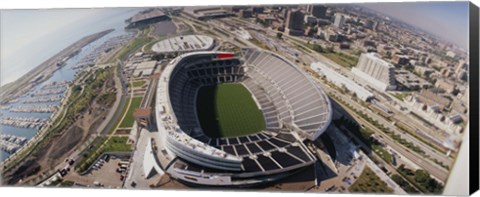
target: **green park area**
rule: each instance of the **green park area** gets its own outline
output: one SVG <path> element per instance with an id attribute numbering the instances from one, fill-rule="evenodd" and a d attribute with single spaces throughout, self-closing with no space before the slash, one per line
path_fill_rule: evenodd
<path id="1" fill-rule="evenodd" d="M 386 183 L 381 180 L 369 167 L 365 167 L 363 171 L 356 181 L 349 187 L 349 191 L 355 193 L 364 193 L 368 194 L 369 193 L 391 193 L 394 191 L 389 187 L 388 187 Z"/>

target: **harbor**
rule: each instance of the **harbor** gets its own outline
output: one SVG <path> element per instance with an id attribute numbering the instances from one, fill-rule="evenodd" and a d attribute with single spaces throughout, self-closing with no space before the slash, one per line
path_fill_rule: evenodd
<path id="1" fill-rule="evenodd" d="M 0 120 L 0 124 L 5 125 L 21 128 L 29 128 L 40 129 L 43 125 L 43 123 L 47 120 L 38 118 L 17 117 L 2 117 Z"/>
<path id="2" fill-rule="evenodd" d="M 38 113 L 51 113 L 55 111 L 58 107 L 55 105 L 39 105 L 41 106 L 33 105 L 26 106 L 22 105 L 17 106 L 13 107 L 12 107 L 7 110 L 11 112 L 16 112 L 33 113 L 31 112 Z"/>
<path id="3" fill-rule="evenodd" d="M 65 88 L 67 85 L 68 87 L 69 81 L 63 80 L 65 81 L 55 81 L 48 83 L 43 86 L 42 86 L 41 90 L 57 89 L 61 88 Z"/>
<path id="4" fill-rule="evenodd" d="M 134 38 L 135 34 L 133 33 L 128 33 L 128 34 L 116 36 L 109 39 L 90 53 L 80 60 L 73 68 L 74 69 L 81 69 L 95 65 L 101 55 L 110 51 L 119 46 L 123 45 L 127 43 L 132 39 Z"/>
<path id="5" fill-rule="evenodd" d="M 62 88 L 52 89 L 47 89 L 34 92 L 29 95 L 33 97 L 37 96 L 41 96 L 54 95 L 63 93 L 66 89 L 65 87 L 60 87 Z"/>
<path id="6" fill-rule="evenodd" d="M 51 102 L 55 102 L 60 101 L 63 97 L 63 95 L 46 95 L 48 96 L 34 97 L 23 97 L 14 99 L 9 103 L 40 103 Z"/>
<path id="7" fill-rule="evenodd" d="M 58 112 L 60 104 L 65 98 L 67 92 L 79 69 L 81 64 L 89 64 L 94 65 L 104 52 L 107 52 L 130 41 L 136 34 L 128 32 L 123 28 L 124 22 L 121 20 L 114 24 L 117 26 L 111 26 L 108 28 L 114 28 L 114 30 L 84 46 L 67 58 L 61 57 L 62 62 L 60 66 L 56 67 L 56 70 L 50 73 L 48 77 L 34 83 L 29 83 L 25 88 L 10 95 L 8 100 L 4 100 L 0 106 L 0 129 L 2 134 L 14 135 L 20 137 L 25 137 L 27 141 L 25 144 L 12 144 L 9 142 L 2 143 L 2 147 L 0 153 L 0 162 L 5 160 L 11 156 L 11 154 L 29 144 L 31 139 L 36 139 L 38 134 L 46 129 L 42 126 L 53 120 L 51 120 Z M 32 76 L 33 80 L 37 76 Z"/>
<path id="8" fill-rule="evenodd" d="M 6 134 L 0 134 L 0 149 L 10 154 L 12 154 L 15 152 L 23 145 L 27 142 L 27 138 L 14 135 Z"/>

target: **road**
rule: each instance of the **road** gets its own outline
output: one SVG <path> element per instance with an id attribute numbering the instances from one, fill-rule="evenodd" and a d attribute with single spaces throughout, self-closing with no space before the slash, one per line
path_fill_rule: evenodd
<path id="1" fill-rule="evenodd" d="M 384 118 L 355 102 L 348 96 L 342 95 L 337 94 L 345 101 L 352 104 L 355 108 L 360 110 L 369 116 L 378 121 L 386 127 L 393 131 L 404 139 L 416 145 L 423 150 L 426 154 L 439 161 L 449 166 L 451 166 L 454 160 L 443 154 L 438 152 L 431 147 L 409 134 L 401 131 Z M 448 176 L 448 172 L 443 168 L 437 164 L 420 155 L 411 152 L 407 148 L 402 146 L 398 144 L 392 139 L 388 136 L 391 143 L 396 145 L 390 146 L 395 149 L 401 149 L 400 153 L 404 153 L 410 156 L 406 157 L 417 163 L 421 163 L 423 167 L 433 175 L 443 181 L 445 181 Z M 308 55 L 317 61 L 321 61 L 326 63 L 333 67 L 345 70 L 347 69 L 343 67 L 334 62 L 318 53 L 307 48 L 312 52 Z M 249 27 L 255 29 L 259 29 L 259 27 L 248 23 L 244 21 L 235 20 L 239 22 L 243 23 Z M 261 29 L 274 34 L 278 32 L 267 28 L 261 28 Z M 285 37 L 295 40 L 302 41 L 298 38 L 292 37 L 284 34 Z M 326 87 L 330 93 L 336 93 L 331 87 L 323 86 Z M 376 131 L 384 135 L 386 135 L 381 131 L 375 127 L 374 131 Z M 246 43 L 251 43 L 247 41 Z M 349 72 L 344 72 L 349 74 Z"/>
<path id="2" fill-rule="evenodd" d="M 339 103 L 357 122 L 363 125 L 367 128 L 375 132 L 375 133 L 383 138 L 385 143 L 401 155 L 427 171 L 433 176 L 442 181 L 442 182 L 446 182 L 448 177 L 448 173 L 445 169 L 436 166 L 436 164 L 430 161 L 400 145 L 388 135 L 370 123 L 359 116 L 353 111 L 349 108 L 345 106 L 341 103 Z M 337 96 L 340 94 L 336 94 Z"/>
<path id="3" fill-rule="evenodd" d="M 122 72 L 120 72 L 120 77 L 118 77 L 118 73 L 115 72 L 114 76 L 116 88 L 117 88 L 116 100 L 105 119 L 100 125 L 97 130 L 98 135 L 105 136 L 114 124 L 118 118 L 122 110 L 116 110 L 117 108 L 125 105 L 126 97 L 122 95 L 125 89 L 126 91 L 126 86 L 124 77 Z M 85 150 L 78 149 L 68 156 L 66 158 L 77 160 L 80 158 L 80 154 Z M 52 168 L 56 171 L 62 169 L 69 166 L 63 162 Z M 118 69 L 122 69 L 121 65 L 119 65 Z M 56 173 L 51 176 L 52 177 L 58 175 Z M 69 173 L 78 173 L 73 171 Z M 89 147 L 95 144 L 91 144 Z"/>
<path id="4" fill-rule="evenodd" d="M 213 27 L 223 30 L 226 33 L 230 36 L 226 36 L 221 33 L 217 33 L 216 35 L 218 35 L 216 37 L 221 39 L 221 41 L 227 41 L 231 43 L 235 44 L 238 46 L 243 46 L 253 48 L 258 48 L 256 45 L 234 34 L 230 33 L 230 30 L 225 29 L 223 25 L 216 24 L 215 22 L 211 21 L 208 22 L 200 21 L 196 19 L 183 15 L 182 16 L 178 18 L 184 22 L 184 23 L 188 23 L 192 27 L 194 31 L 198 31 L 193 24 L 200 26 L 205 29 L 215 32 L 217 32 Z M 243 42 L 242 44 L 234 39 L 235 38 Z M 221 23 L 222 22 L 216 21 L 217 23 Z M 247 44 L 247 46 L 244 45 Z"/>
<path id="5" fill-rule="evenodd" d="M 366 83 L 366 81 L 360 78 L 353 75 L 350 70 L 338 64 L 327 58 L 321 54 L 314 51 L 309 48 L 305 47 L 311 53 L 302 55 L 305 56 L 316 61 L 320 61 L 330 66 L 341 70 L 341 73 L 354 81 L 359 82 L 362 84 Z M 453 160 L 452 158 L 445 157 L 445 154 L 439 153 L 431 147 L 408 133 L 397 132 L 403 136 L 403 138 L 414 143 L 418 145 L 429 155 L 447 165 L 451 167 Z M 432 131 L 432 128 L 427 127 L 418 120 L 409 116 L 406 116 L 399 111 L 392 107 L 389 108 L 397 115 L 395 117 L 405 122 L 407 122 L 420 130 L 427 132 Z M 236 22 L 242 23 L 254 29 L 261 29 L 265 31 L 270 32 L 273 34 L 278 33 L 283 33 L 276 30 L 261 27 L 257 25 L 250 24 L 244 20 L 235 19 Z M 436 129 L 433 133 L 429 132 L 429 134 L 441 140 L 445 139 L 442 131 L 436 131 Z M 307 42 L 300 38 L 283 34 L 283 37 L 303 43 Z M 388 124 L 390 128 L 395 128 L 396 132 L 398 130 L 395 126 L 390 126 L 390 123 L 380 116 L 379 120 L 383 120 L 383 122 Z M 376 94 L 376 95 L 380 99 L 384 98 Z M 391 98 L 391 96 L 387 95 L 388 96 Z"/>
<path id="6" fill-rule="evenodd" d="M 443 154 L 438 152 L 431 147 L 422 142 L 416 138 L 400 130 L 390 122 L 385 119 L 371 110 L 367 109 L 356 102 L 352 101 L 350 97 L 345 95 L 340 94 L 336 94 L 335 91 L 330 90 L 328 91 L 341 97 L 345 102 L 350 103 L 353 107 L 362 112 L 373 119 L 376 120 L 385 127 L 392 131 L 396 134 L 400 135 L 400 137 L 414 144 L 424 151 L 428 155 L 433 158 L 449 166 L 453 165 L 453 159 Z M 442 168 L 441 165 L 437 167 Z M 439 165 L 436 162 L 435 165 Z"/>
<path id="7" fill-rule="evenodd" d="M 369 116 L 378 121 L 386 127 L 393 131 L 404 139 L 416 145 L 432 158 L 437 160 L 450 167 L 451 167 L 453 163 L 453 159 L 437 151 L 433 148 L 421 141 L 416 138 L 410 134 L 399 130 L 398 128 L 384 118 L 360 105 L 354 101 L 349 97 L 342 96 L 346 102 L 351 103 L 356 106 L 355 108 L 359 109 L 365 113 Z M 311 54 L 306 54 L 316 61 L 320 61 L 332 67 L 336 68 L 341 69 L 348 72 L 341 72 L 346 75 L 350 78 L 352 77 L 350 72 L 344 67 L 339 65 L 331 60 L 314 51 L 307 48 L 306 49 L 310 50 Z M 277 33 L 278 31 L 273 30 L 265 28 L 262 29 L 268 32 Z M 293 40 L 300 40 L 299 38 L 291 37 L 293 36 L 284 35 L 284 36 Z M 436 165 L 440 168 L 443 168 L 435 163 L 433 164 Z M 254 26 L 250 25 L 248 26 L 259 29 Z M 248 23 L 242 21 L 238 21 L 246 24 Z M 413 122 L 407 119 L 406 122 Z M 330 88 L 330 92 L 336 92 L 331 90 Z"/>
<path id="8" fill-rule="evenodd" d="M 127 89 L 126 84 L 125 77 L 123 73 L 123 64 L 120 62 L 116 62 L 118 63 L 118 67 L 115 73 L 115 82 L 117 90 L 116 98 L 116 102 L 115 103 L 106 117 L 99 127 L 98 132 L 98 136 L 102 137 L 106 136 L 111 129 L 115 126 L 116 126 L 117 121 L 122 112 L 124 107 L 125 107 L 126 97 L 126 91 Z M 102 140 L 96 140 L 91 144 L 90 143 L 89 147 L 94 147 Z M 78 158 L 78 154 L 76 157 L 70 157 L 73 158 Z M 118 72 L 119 74 L 120 72 L 119 77 L 118 76 Z M 96 137 L 98 138 L 96 139 L 102 139 L 100 138 Z"/>

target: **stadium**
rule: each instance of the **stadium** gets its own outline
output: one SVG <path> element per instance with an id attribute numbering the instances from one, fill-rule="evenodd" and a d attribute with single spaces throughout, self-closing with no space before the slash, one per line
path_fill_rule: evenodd
<path id="1" fill-rule="evenodd" d="M 297 172 L 315 163 L 317 159 L 304 143 L 315 140 L 326 130 L 331 121 L 332 111 L 330 101 L 318 85 L 307 75 L 287 60 L 274 53 L 258 49 L 242 49 L 240 53 L 205 51 L 182 54 L 171 61 L 162 72 L 157 88 L 156 103 L 156 120 L 164 147 L 160 147 L 161 151 L 175 158 L 164 169 L 172 177 L 182 182 L 194 185 L 213 186 L 252 186 L 277 180 Z"/>

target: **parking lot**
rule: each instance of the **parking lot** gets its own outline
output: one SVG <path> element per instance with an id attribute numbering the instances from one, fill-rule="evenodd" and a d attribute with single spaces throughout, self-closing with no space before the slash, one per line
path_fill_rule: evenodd
<path id="1" fill-rule="evenodd" d="M 118 188 L 121 188 L 123 183 L 122 174 L 124 174 L 127 169 L 126 168 L 127 160 L 123 160 L 113 157 L 109 159 L 105 160 L 100 160 L 95 163 L 93 169 L 87 174 L 83 176 L 79 176 L 73 173 L 68 174 L 64 179 L 73 181 L 77 184 L 86 185 L 90 187 Z M 118 171 L 122 169 L 123 172 Z"/>

